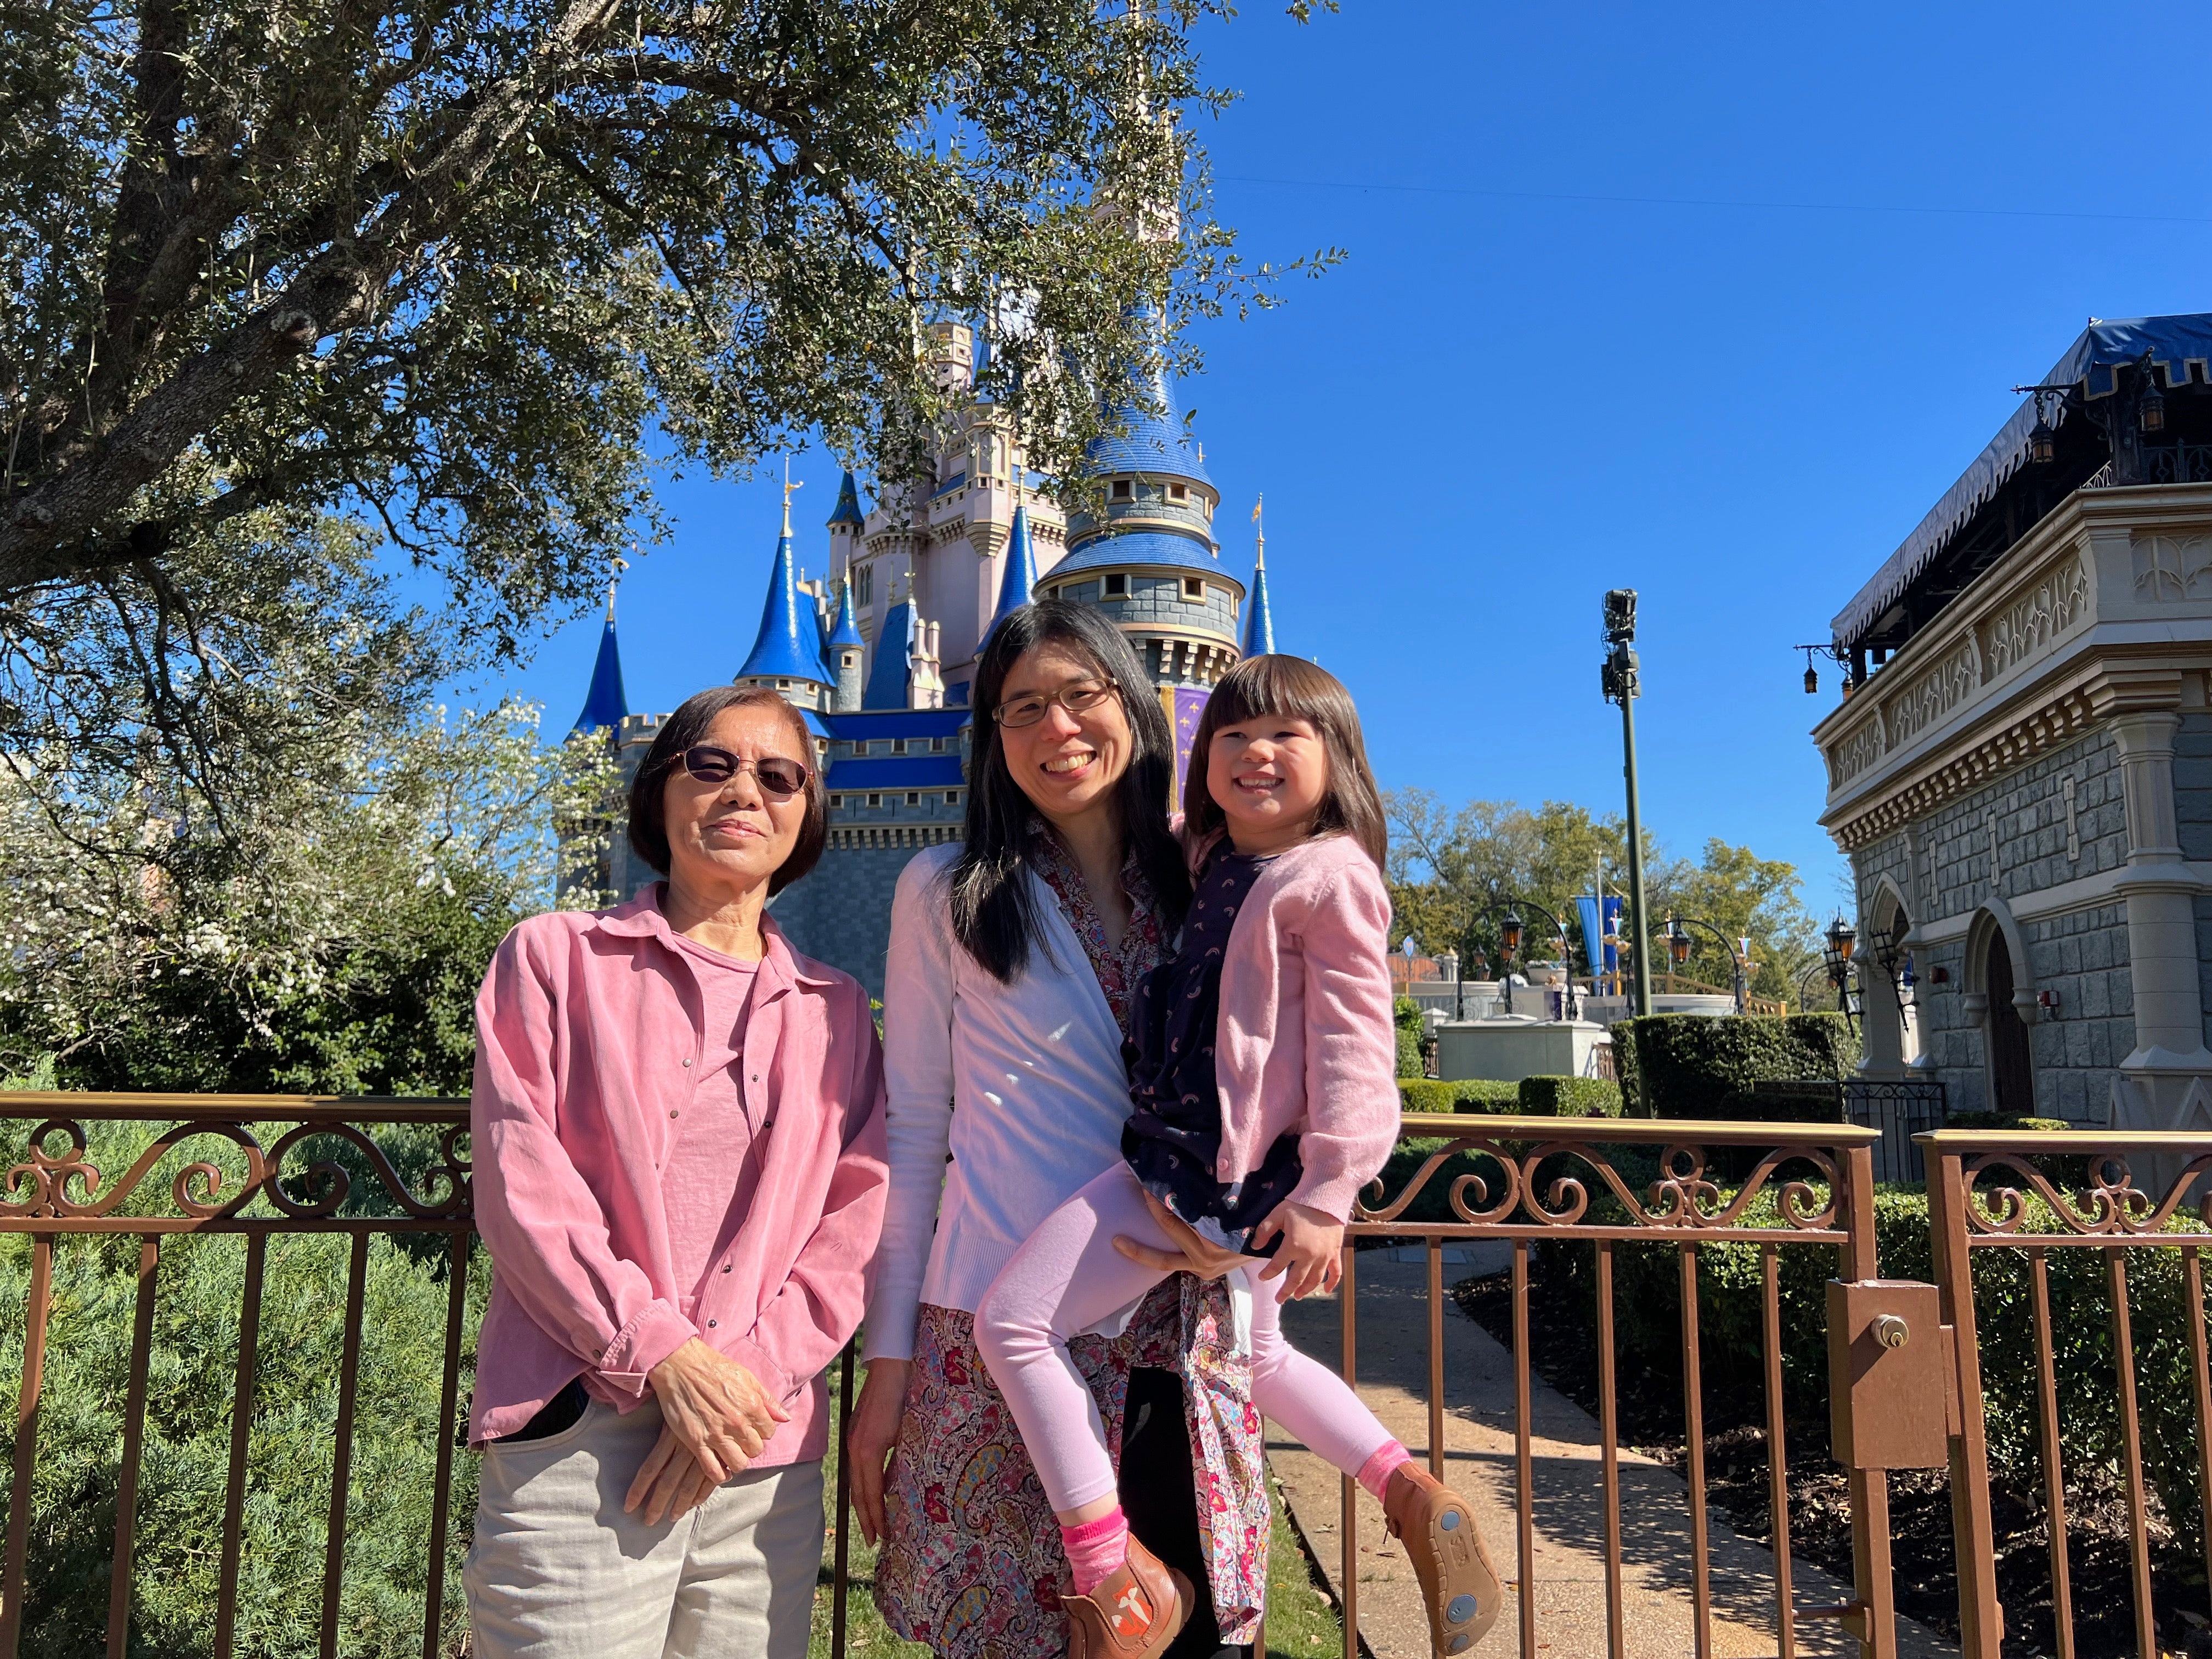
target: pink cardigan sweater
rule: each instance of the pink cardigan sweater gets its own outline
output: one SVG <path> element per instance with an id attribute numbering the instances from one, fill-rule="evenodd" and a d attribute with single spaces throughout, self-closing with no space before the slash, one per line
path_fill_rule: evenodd
<path id="1" fill-rule="evenodd" d="M 473 1444 L 517 1431 L 571 1379 L 585 1373 L 629 1410 L 645 1398 L 650 1370 L 695 1334 L 753 1371 L 790 1413 L 755 1465 L 766 1467 L 823 1456 L 829 1424 L 823 1372 L 861 1322 L 887 1190 L 881 1054 L 865 992 L 852 978 L 794 953 L 770 921 L 744 1034 L 742 1100 L 765 1144 L 757 1191 L 732 1242 L 696 1285 L 675 1283 L 659 1182 L 679 1112 L 690 1103 L 703 1048 L 702 998 L 686 954 L 675 946 L 654 888 L 611 911 L 546 913 L 519 923 L 499 948 L 477 1001 L 478 1052 L 471 1110 L 475 1214 L 495 1263 L 494 1285 L 481 1332 L 469 1437 Z"/>
<path id="2" fill-rule="evenodd" d="M 1340 834 L 1303 844 L 1274 858 L 1255 881 L 1232 926 L 1222 969 L 1215 1061 L 1224 1126 L 1216 1178 L 1226 1185 L 1242 1181 L 1256 1170 L 1278 1136 L 1297 1133 L 1304 1176 L 1290 1200 L 1341 1218 L 1348 1217 L 1359 1188 L 1378 1176 L 1397 1138 L 1401 1105 L 1396 1083 L 1393 994 L 1387 959 L 1390 907 L 1382 873 L 1356 842 Z"/>

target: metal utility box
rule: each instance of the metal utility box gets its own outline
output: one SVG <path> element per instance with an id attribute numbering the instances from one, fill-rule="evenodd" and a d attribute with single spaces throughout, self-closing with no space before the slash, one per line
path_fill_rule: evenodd
<path id="1" fill-rule="evenodd" d="M 1934 1285 L 1899 1280 L 1831 1281 L 1826 1285 L 1833 1457 L 1841 1467 L 1860 1469 L 1938 1468 L 1948 1463 L 1949 1437 L 1956 1431 L 1957 1409 L 1952 1328 L 1941 1323 L 1939 1291 Z"/>

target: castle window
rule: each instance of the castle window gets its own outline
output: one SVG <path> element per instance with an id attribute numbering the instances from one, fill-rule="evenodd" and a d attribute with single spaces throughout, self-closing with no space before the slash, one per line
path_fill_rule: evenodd
<path id="1" fill-rule="evenodd" d="M 870 793 L 867 799 L 868 805 L 872 808 L 879 808 L 882 804 L 882 798 L 880 793 Z"/>
<path id="2" fill-rule="evenodd" d="M 1127 597 L 1127 589 L 1126 574 L 1108 574 L 1104 579 L 1104 593 L 1107 598 Z"/>
<path id="3" fill-rule="evenodd" d="M 842 805 L 842 798 L 841 794 L 832 793 L 828 796 L 828 805 L 831 809 L 840 808 Z"/>
<path id="4" fill-rule="evenodd" d="M 869 740 L 866 739 L 854 739 L 852 745 L 853 755 L 856 757 L 864 757 L 868 755 L 870 749 Z"/>
<path id="5" fill-rule="evenodd" d="M 1168 493 L 1170 501 L 1186 501 L 1188 497 L 1187 485 L 1178 483 L 1170 483 Z"/>
<path id="6" fill-rule="evenodd" d="M 916 792 L 909 792 L 906 798 L 906 804 L 909 806 L 918 806 L 921 802 L 920 793 Z"/>
<path id="7" fill-rule="evenodd" d="M 1202 578 L 1185 578 L 1182 584 L 1182 597 L 1187 600 L 1203 601 L 1205 586 Z"/>
<path id="8" fill-rule="evenodd" d="M 930 738 L 930 752 L 934 753 L 942 753 L 945 751 L 946 739 L 940 736 Z"/>
<path id="9" fill-rule="evenodd" d="M 1132 498 L 1132 486 L 1130 481 L 1124 479 L 1114 481 L 1110 495 L 1114 500 L 1125 501 Z"/>
<path id="10" fill-rule="evenodd" d="M 860 566 L 854 572 L 855 602 L 858 606 L 866 607 L 872 603 L 872 566 Z"/>
<path id="11" fill-rule="evenodd" d="M 908 740 L 903 738 L 896 738 L 891 741 L 891 754 L 896 755 L 902 755 L 908 752 Z"/>
<path id="12" fill-rule="evenodd" d="M 779 691 L 790 690 L 791 682 L 785 678 L 779 678 L 776 682 L 776 688 Z"/>
<path id="13" fill-rule="evenodd" d="M 959 804 L 959 793 L 956 790 L 947 790 L 945 794 L 945 804 L 949 805 L 956 805 Z"/>

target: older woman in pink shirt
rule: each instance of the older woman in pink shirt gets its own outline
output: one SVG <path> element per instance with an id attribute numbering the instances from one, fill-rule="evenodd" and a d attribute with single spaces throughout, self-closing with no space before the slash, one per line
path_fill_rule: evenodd
<path id="1" fill-rule="evenodd" d="M 690 698 L 663 726 L 635 779 L 628 821 L 632 847 L 668 879 L 611 911 L 544 914 L 516 927 L 497 952 L 477 1001 L 479 1049 L 471 1110 L 477 1215 L 495 1270 L 480 1343 L 470 1439 L 483 1454 L 475 1537 L 465 1573 L 476 1652 L 485 1659 L 797 1658 L 805 1652 L 823 1528 L 822 1472 L 829 1418 L 823 1372 L 860 1322 L 886 1193 L 881 1058 L 866 994 L 852 978 L 793 953 L 764 910 L 769 899 L 812 866 L 825 841 L 825 801 L 802 717 L 773 692 L 720 687 Z"/>

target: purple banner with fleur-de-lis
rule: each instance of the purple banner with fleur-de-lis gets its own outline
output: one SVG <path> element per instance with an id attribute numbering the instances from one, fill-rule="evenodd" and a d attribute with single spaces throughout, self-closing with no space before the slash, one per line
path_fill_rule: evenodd
<path id="1" fill-rule="evenodd" d="M 1188 776 L 1194 743 L 1201 715 L 1210 696 L 1209 689 L 1200 687 L 1163 688 L 1162 702 L 1170 722 L 1175 745 L 1174 778 L 1171 796 L 1171 810 L 1183 810 L 1183 785 Z"/>

